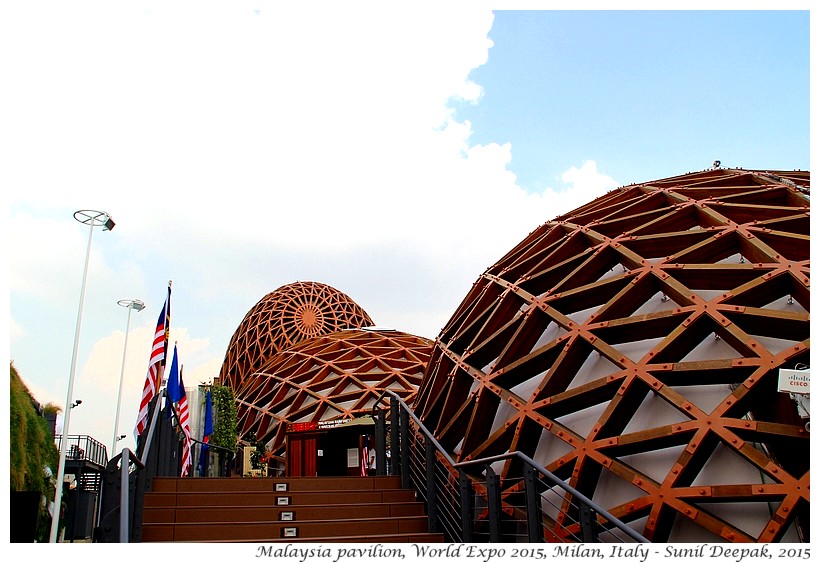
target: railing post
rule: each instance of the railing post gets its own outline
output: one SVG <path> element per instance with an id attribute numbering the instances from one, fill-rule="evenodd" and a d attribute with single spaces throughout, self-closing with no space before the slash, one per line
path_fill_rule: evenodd
<path id="1" fill-rule="evenodd" d="M 400 442 L 399 433 L 399 403 L 397 398 L 390 396 L 390 417 L 391 425 L 390 429 L 391 441 L 391 458 L 390 475 L 400 475 L 401 468 L 399 462 L 399 446 Z"/>
<path id="2" fill-rule="evenodd" d="M 536 483 L 536 473 L 534 468 L 528 464 L 524 464 L 524 479 L 527 522 L 528 543 L 542 542 L 543 538 L 541 530 L 541 525 L 542 517 L 538 499 L 538 493 Z"/>
<path id="3" fill-rule="evenodd" d="M 126 447 L 121 452 L 120 483 L 120 498 L 119 521 L 119 532 L 118 537 L 120 543 L 129 543 L 130 537 L 129 512 L 130 506 L 130 498 L 129 489 L 130 485 L 129 478 L 130 452 Z"/>
<path id="4" fill-rule="evenodd" d="M 428 531 L 432 533 L 437 532 L 437 520 L 438 512 L 436 491 L 435 466 L 436 459 L 434 446 L 432 442 L 429 438 L 425 438 L 425 466 L 426 480 L 427 484 L 426 488 L 428 520 Z"/>
<path id="5" fill-rule="evenodd" d="M 375 449 L 376 453 L 376 475 L 386 475 L 386 439 L 385 418 L 385 414 L 383 410 L 379 410 L 375 412 L 375 439 L 376 445 Z"/>
<path id="6" fill-rule="evenodd" d="M 461 511 L 462 537 L 463 543 L 472 543 L 473 539 L 472 518 L 472 504 L 473 492 L 471 482 L 468 476 L 463 470 L 459 470 L 460 507 Z"/>
<path id="7" fill-rule="evenodd" d="M 597 518 L 597 514 L 592 508 L 587 505 L 582 503 L 580 506 L 579 517 L 579 521 L 581 529 L 581 539 L 583 543 L 597 543 L 599 539 L 597 534 L 595 525 Z"/>
<path id="8" fill-rule="evenodd" d="M 500 479 L 489 464 L 486 467 L 486 476 L 488 511 L 488 520 L 491 543 L 497 543 L 501 541 L 501 504 Z"/>
<path id="9" fill-rule="evenodd" d="M 400 459 L 401 467 L 400 471 L 402 487 L 406 489 L 410 487 L 409 458 L 410 450 L 410 442 L 408 416 L 406 410 L 401 409 L 400 414 Z"/>
<path id="10" fill-rule="evenodd" d="M 144 494 L 147 489 L 149 483 L 154 477 L 149 475 L 147 470 L 136 472 L 132 490 L 129 488 L 129 494 L 133 491 L 132 499 L 129 503 L 129 507 L 131 518 L 129 525 L 130 526 L 129 535 L 130 541 L 136 543 L 141 543 L 142 539 L 143 510 L 144 508 Z"/>

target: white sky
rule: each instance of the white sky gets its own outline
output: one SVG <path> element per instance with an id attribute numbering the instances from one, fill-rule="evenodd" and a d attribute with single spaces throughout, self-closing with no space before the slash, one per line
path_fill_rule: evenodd
<path id="1" fill-rule="evenodd" d="M 89 434 L 110 448 L 127 315 L 116 301 L 134 297 L 146 301 L 147 310 L 132 315 L 119 432 L 129 436 L 122 444 L 133 448 L 132 435 L 153 332 L 169 280 L 173 280 L 171 340 L 177 342 L 186 385 L 210 381 L 219 371 L 231 335 L 249 309 L 270 291 L 297 280 L 324 282 L 351 296 L 378 324 L 434 339 L 478 276 L 538 225 L 621 184 L 596 166 L 594 153 L 557 171 L 555 185 L 541 193 L 526 193 L 509 170 L 513 148 L 508 144 L 473 144 L 471 123 L 457 121 L 451 108 L 455 100 L 481 104 L 482 85 L 469 81 L 469 72 L 488 61 L 493 13 L 484 2 L 413 3 L 387 8 L 385 2 L 241 2 L 32 2 L 3 7 L 0 28 L 3 87 L 0 181 L 8 190 L 10 216 L 7 227 L 10 303 L 10 357 L 37 400 L 65 405 L 88 230 L 71 217 L 76 209 L 108 211 L 117 224 L 111 233 L 94 230 L 73 397 L 84 403 L 72 412 L 70 434 Z"/>

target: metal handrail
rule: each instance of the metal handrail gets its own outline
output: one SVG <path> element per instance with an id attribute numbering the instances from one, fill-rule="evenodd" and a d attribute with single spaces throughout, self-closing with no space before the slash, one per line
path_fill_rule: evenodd
<path id="1" fill-rule="evenodd" d="M 515 451 L 493 456 L 456 463 L 454 467 L 458 469 L 473 465 L 488 465 L 494 462 L 517 457 L 534 468 L 555 485 L 576 498 L 609 521 L 621 531 L 637 542 L 642 543 L 649 543 L 649 540 L 632 529 L 606 510 L 579 491 L 559 478 L 525 454 L 519 451 Z"/>
<path id="2" fill-rule="evenodd" d="M 473 459 L 461 462 L 456 462 L 438 441 L 420 419 L 400 396 L 391 390 L 384 389 L 372 407 L 374 414 L 383 398 L 388 395 L 395 400 L 416 424 L 418 429 L 452 468 L 465 474 L 464 468 L 475 465 L 485 465 L 488 470 L 492 471 L 490 466 L 493 462 L 516 457 L 543 475 L 552 483 L 574 497 L 594 511 L 604 517 L 616 528 L 638 543 L 650 543 L 649 540 L 628 526 L 605 509 L 556 476 L 524 453 L 518 451 L 477 459 Z M 435 486 L 431 482 L 430 487 Z M 391 447 L 395 447 L 394 443 Z"/>
<path id="3" fill-rule="evenodd" d="M 418 418 L 409 406 L 398 394 L 391 390 L 385 388 L 376 400 L 373 407 L 374 414 L 377 406 L 385 395 L 389 395 L 398 401 L 410 417 L 414 420 L 425 437 L 431 441 L 442 456 L 447 460 L 450 465 L 454 466 L 457 464 L 454 460 L 426 427 L 422 421 Z"/>
<path id="4" fill-rule="evenodd" d="M 165 389 L 161 389 L 152 400 L 152 412 L 149 426 L 143 433 L 144 441 L 138 444 L 137 452 L 132 452 L 129 448 L 124 448 L 119 456 L 111 459 L 107 465 L 107 473 L 113 477 L 116 473 L 116 465 L 118 461 L 120 476 L 119 481 L 120 491 L 118 496 L 103 495 L 102 504 L 109 509 L 100 516 L 99 535 L 94 541 L 118 541 L 122 543 L 129 543 L 134 536 L 133 526 L 139 526 L 142 520 L 136 515 L 133 522 L 129 517 L 132 509 L 131 488 L 131 480 L 134 480 L 134 505 L 135 515 L 141 508 L 142 496 L 144 492 L 145 473 L 148 472 L 148 461 L 154 436 L 157 432 L 162 399 L 165 395 Z M 117 535 L 108 535 L 109 528 L 103 530 L 103 523 L 119 509 L 119 516 L 118 521 L 119 529 Z M 131 469 L 132 462 L 135 468 L 132 473 Z"/>

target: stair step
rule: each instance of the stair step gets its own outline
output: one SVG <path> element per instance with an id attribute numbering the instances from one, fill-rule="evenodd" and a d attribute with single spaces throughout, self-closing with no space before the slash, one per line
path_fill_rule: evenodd
<path id="1" fill-rule="evenodd" d="M 351 517 L 377 517 L 424 516 L 424 508 L 422 503 L 414 502 L 402 502 L 400 503 L 381 503 L 354 505 L 346 504 L 324 505 L 254 506 L 239 505 L 235 506 L 207 506 L 145 507 L 143 513 L 143 523 L 180 523 L 229 521 L 250 521 L 254 520 L 271 521 L 284 521 L 281 513 L 290 513 L 292 522 L 325 519 L 343 519 Z"/>
<path id="2" fill-rule="evenodd" d="M 242 540 L 196 540 L 196 543 L 290 543 L 311 543 L 320 544 L 343 543 L 420 543 L 442 543 L 446 541 L 442 533 L 437 533 L 423 532 L 425 533 L 401 534 L 387 534 L 352 536 L 340 536 L 305 538 L 280 538 L 276 539 L 264 538 L 258 538 Z"/>
<path id="3" fill-rule="evenodd" d="M 437 543 L 445 543 L 444 534 L 438 533 L 423 532 L 425 533 L 405 534 L 375 535 L 355 536 L 341 536 L 321 538 L 293 538 L 273 540 L 271 543 L 293 542 L 328 543 Z"/>
<path id="4" fill-rule="evenodd" d="M 244 491 L 178 492 L 150 492 L 145 495 L 145 507 L 162 506 L 201 506 L 205 505 L 220 506 L 240 505 L 245 506 L 285 506 L 295 504 L 312 505 L 329 504 L 395 503 L 415 501 L 414 491 L 403 489 L 385 489 L 383 490 L 363 490 L 359 491 L 341 490 L 314 491 L 262 492 Z"/>
<path id="5" fill-rule="evenodd" d="M 148 524 L 144 523 L 142 527 L 142 541 L 147 542 L 158 541 L 162 542 L 222 540 L 227 541 L 247 541 L 251 540 L 272 541 L 279 539 L 287 540 L 324 537 L 365 536 L 376 530 L 382 535 L 415 534 L 427 532 L 427 516 L 407 516 L 405 517 L 371 518 L 350 518 L 343 520 L 321 520 L 294 522 L 267 521 L 237 522 L 233 521 L 201 523 Z M 290 537 L 287 533 L 288 529 L 295 529 L 295 535 Z"/>
<path id="6" fill-rule="evenodd" d="M 239 491 L 277 492 L 276 485 L 284 485 L 288 491 L 367 490 L 390 489 L 401 489 L 401 478 L 393 476 L 372 476 L 370 477 L 324 477 L 266 478 L 190 478 L 156 477 L 152 480 L 151 491 L 156 492 L 201 492 L 218 491 L 222 492 Z"/>
<path id="7" fill-rule="evenodd" d="M 346 542 L 383 543 L 412 542 L 423 543 L 444 541 L 442 534 L 430 534 L 423 504 L 417 499 L 414 491 L 402 489 L 400 477 L 228 478 L 180 478 L 159 477 L 152 479 L 150 492 L 145 492 L 141 538 L 145 542 Z"/>

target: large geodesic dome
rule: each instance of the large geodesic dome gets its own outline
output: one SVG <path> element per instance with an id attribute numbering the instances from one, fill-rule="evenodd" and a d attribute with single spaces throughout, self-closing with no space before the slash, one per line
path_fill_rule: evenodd
<path id="1" fill-rule="evenodd" d="M 274 454 L 283 454 L 288 426 L 295 423 L 347 420 L 370 414 L 384 390 L 390 390 L 411 404 L 414 400 L 434 343 L 425 338 L 398 331 L 373 327 L 364 329 L 342 331 L 309 339 L 276 354 L 248 378 L 236 394 L 240 438 L 248 441 L 251 433 Z"/>
<path id="2" fill-rule="evenodd" d="M 799 370 L 809 367 L 809 189 L 810 173 L 715 169 L 619 188 L 570 213 L 543 224 L 480 276 L 437 339 L 415 407 L 417 413 L 457 461 L 477 459 L 517 450 L 524 453 L 654 542 L 809 541 L 809 428 L 807 396 L 778 392 L 780 369 Z M 495 463 L 496 473 L 511 482 L 522 470 L 515 460 Z"/>
<path id="3" fill-rule="evenodd" d="M 370 326 L 374 323 L 367 313 L 346 294 L 326 284 L 308 281 L 299 281 L 281 287 L 263 297 L 245 316 L 233 335 L 229 344 L 220 374 L 220 381 L 236 391 L 248 375 L 256 370 L 277 353 L 307 339 L 346 329 Z"/>

